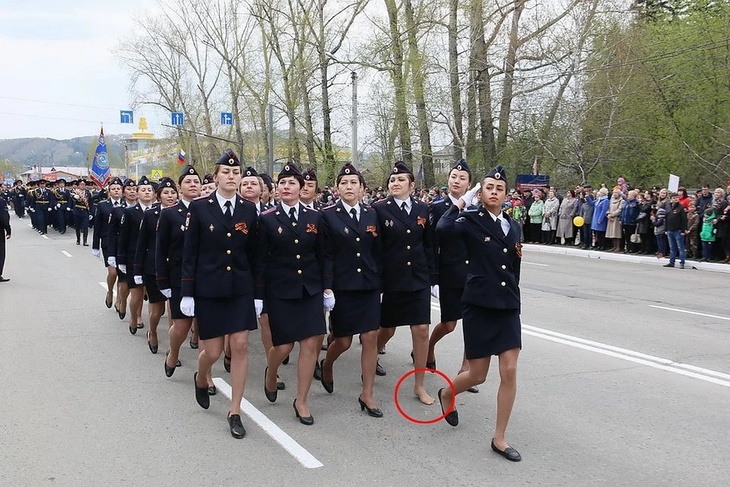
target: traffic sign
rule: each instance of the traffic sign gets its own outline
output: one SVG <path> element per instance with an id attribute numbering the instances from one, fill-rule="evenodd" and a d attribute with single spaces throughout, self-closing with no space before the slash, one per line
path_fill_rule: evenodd
<path id="1" fill-rule="evenodd" d="M 5 174 L 5 176 L 6 180 L 8 178 L 12 178 L 12 173 L 11 171 L 7 171 Z"/>
<path id="2" fill-rule="evenodd" d="M 133 112 L 132 110 L 120 110 L 120 123 L 124 124 L 128 123 L 130 124 L 134 123 L 134 119 Z"/>
<path id="3" fill-rule="evenodd" d="M 171 115 L 171 125 L 176 126 L 185 124 L 184 123 L 184 113 L 182 112 L 172 112 Z"/>
<path id="4" fill-rule="evenodd" d="M 233 116 L 232 112 L 221 112 L 221 125 L 232 125 L 233 123 Z"/>
<path id="5" fill-rule="evenodd" d="M 151 171 L 151 177 L 154 179 L 158 179 L 158 180 L 163 177 L 163 171 L 158 169 L 155 169 Z"/>

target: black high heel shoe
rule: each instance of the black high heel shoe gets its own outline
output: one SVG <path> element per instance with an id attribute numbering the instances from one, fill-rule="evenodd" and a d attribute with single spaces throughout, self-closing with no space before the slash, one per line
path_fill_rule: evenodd
<path id="1" fill-rule="evenodd" d="M 320 381 L 323 387 L 328 393 L 333 394 L 334 382 L 333 380 L 328 382 L 324 380 L 323 375 L 323 367 L 324 359 L 322 359 L 319 364 L 320 372 Z"/>
<path id="2" fill-rule="evenodd" d="M 378 408 L 371 408 L 367 406 L 361 398 L 358 398 L 358 402 L 361 408 L 361 411 L 366 410 L 367 410 L 367 414 L 372 417 L 378 418 L 382 418 L 383 416 L 383 412 Z"/>
<path id="3" fill-rule="evenodd" d="M 264 390 L 266 398 L 271 402 L 276 402 L 278 393 L 278 388 L 273 391 L 268 391 L 266 387 L 266 379 L 268 371 L 268 367 L 266 367 L 264 375 Z"/>
<path id="4" fill-rule="evenodd" d="M 314 421 L 313 416 L 301 416 L 296 406 L 296 399 L 294 399 L 293 406 L 296 416 L 300 421 L 302 424 L 307 425 L 313 425 Z"/>
<path id="5" fill-rule="evenodd" d="M 176 369 L 177 366 L 169 367 L 167 364 L 167 358 L 170 352 L 169 350 L 168 350 L 165 355 L 164 365 L 164 369 L 166 377 L 171 377 L 174 373 Z"/>
<path id="6" fill-rule="evenodd" d="M 154 346 L 151 344 L 150 337 L 150 333 L 151 332 L 147 331 L 147 340 L 148 346 L 151 352 L 151 353 L 156 354 L 158 353 L 158 348 L 159 344 Z"/>

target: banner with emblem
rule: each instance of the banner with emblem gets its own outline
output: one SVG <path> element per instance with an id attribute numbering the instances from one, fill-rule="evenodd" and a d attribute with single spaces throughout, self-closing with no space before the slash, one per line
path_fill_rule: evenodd
<path id="1" fill-rule="evenodd" d="M 90 172 L 90 177 L 98 187 L 103 187 L 107 184 L 111 177 L 106 144 L 102 126 L 100 133 Z"/>

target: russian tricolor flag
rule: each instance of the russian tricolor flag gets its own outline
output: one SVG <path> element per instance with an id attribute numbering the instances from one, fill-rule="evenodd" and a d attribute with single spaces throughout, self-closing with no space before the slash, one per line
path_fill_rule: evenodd
<path id="1" fill-rule="evenodd" d="M 178 164 L 183 165 L 185 164 L 185 151 L 181 149 L 179 154 L 178 157 Z"/>

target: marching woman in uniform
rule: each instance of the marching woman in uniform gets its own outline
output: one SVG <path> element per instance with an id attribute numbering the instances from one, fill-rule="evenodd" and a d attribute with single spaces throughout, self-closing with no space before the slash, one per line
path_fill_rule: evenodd
<path id="1" fill-rule="evenodd" d="M 157 326 L 164 311 L 167 298 L 161 292 L 157 285 L 155 266 L 156 260 L 156 237 L 161 209 L 176 206 L 178 197 L 177 187 L 171 178 L 165 177 L 160 180 L 156 193 L 157 201 L 149 210 L 145 212 L 140 227 L 138 236 L 134 262 L 134 277 L 135 283 L 144 285 L 148 298 L 149 328 L 147 332 L 147 343 L 150 350 L 153 354 L 157 354 L 158 348 Z"/>
<path id="2" fill-rule="evenodd" d="M 170 312 L 172 320 L 172 325 L 168 331 L 169 348 L 165 358 L 164 370 L 167 377 L 171 377 L 180 363 L 178 359 L 180 348 L 187 336 L 193 323 L 193 319 L 183 314 L 180 310 L 182 263 L 185 234 L 185 224 L 189 206 L 192 201 L 199 197 L 201 186 L 200 176 L 193 166 L 188 165 L 183 170 L 178 180 L 180 198 L 177 204 L 170 208 L 163 208 L 160 215 L 156 239 L 155 269 L 158 288 L 163 295 L 170 300 Z M 209 377 L 209 387 L 213 386 Z"/>
<path id="3" fill-rule="evenodd" d="M 121 321 L 125 318 L 129 293 L 129 288 L 127 282 L 127 275 L 117 264 L 116 256 L 119 252 L 119 237 L 121 229 L 121 224 L 125 208 L 136 205 L 137 193 L 136 181 L 128 178 L 124 183 L 122 192 L 123 198 L 122 203 L 112 209 L 111 218 L 109 223 L 108 252 L 107 263 L 116 268 L 118 293 L 115 308 Z"/>
<path id="4" fill-rule="evenodd" d="M 212 195 L 191 202 L 188 208 L 182 269 L 180 310 L 187 316 L 197 318 L 200 338 L 203 343 L 198 358 L 198 370 L 194 375 L 195 398 L 201 408 L 208 409 L 210 403 L 209 388 L 206 378 L 223 351 L 225 335 L 229 335 L 231 351 L 231 384 L 232 392 L 228 420 L 231 436 L 242 439 L 246 433 L 241 420 L 240 403 L 244 393 L 248 368 L 248 345 L 249 331 L 257 329 L 254 295 L 253 265 L 255 264 L 257 215 L 255 206 L 237 194 L 241 179 L 241 168 L 238 156 L 228 148 L 216 163 L 214 175 L 218 188 Z"/>
<path id="5" fill-rule="evenodd" d="M 454 205 L 442 216 L 437 226 L 439 238 L 450 239 L 461 238 L 466 245 L 469 262 L 463 297 L 463 328 L 465 352 L 470 368 L 456 376 L 453 382 L 456 395 L 485 381 L 492 356 L 499 356 L 500 383 L 497 397 L 497 411 L 496 426 L 491 445 L 492 450 L 511 461 L 521 461 L 521 455 L 505 441 L 505 432 L 516 396 L 516 368 L 521 345 L 520 309 L 521 305 L 519 284 L 522 249 L 519 225 L 500 210 L 507 194 L 506 175 L 501 165 L 488 172 L 485 178 Z M 452 426 L 458 425 L 458 412 L 454 409 L 455 399 L 449 387 L 438 392 L 442 410 L 446 413 L 445 420 Z M 478 208 L 458 213 L 475 194 L 479 195 L 480 204 Z"/>
<path id="6" fill-rule="evenodd" d="M 324 255 L 324 288 L 333 290 L 338 303 L 330 313 L 333 341 L 328 347 L 325 359 L 320 363 L 321 383 L 327 392 L 332 393 L 334 387 L 333 366 L 338 357 L 351 347 L 353 335 L 359 334 L 361 339 L 362 392 L 357 400 L 362 410 L 367 410 L 368 415 L 379 418 L 383 416 L 374 398 L 373 390 L 377 357 L 377 339 L 380 320 L 380 245 L 377 215 L 373 210 L 361 204 L 360 199 L 364 182 L 362 175 L 348 162 L 339 172 L 336 182 L 340 198 L 337 204 L 324 209 L 322 213 L 325 246 Z"/>
<path id="7" fill-rule="evenodd" d="M 112 307 L 114 285 L 117 280 L 117 276 L 116 267 L 109 264 L 108 259 L 109 255 L 110 239 L 112 238 L 116 239 L 116 235 L 112 237 L 110 234 L 112 227 L 112 214 L 115 208 L 119 207 L 123 204 L 122 193 L 123 186 L 121 181 L 117 176 L 108 184 L 108 199 L 99 203 L 96 209 L 94 221 L 94 231 L 92 241 L 92 255 L 95 257 L 102 257 L 107 271 L 107 276 L 106 280 L 107 288 L 107 292 L 105 300 L 105 304 L 108 309 Z"/>
<path id="8" fill-rule="evenodd" d="M 211 194 L 216 190 L 216 182 L 213 174 L 206 174 L 202 181 L 202 185 L 200 193 L 200 197 L 203 198 L 207 197 Z"/>
<path id="9" fill-rule="evenodd" d="M 428 219 L 428 208 L 425 204 L 410 197 L 415 185 L 413 172 L 402 162 L 398 160 L 391 171 L 388 186 L 390 194 L 386 199 L 379 201 L 372 206 L 377 211 L 379 227 L 382 231 L 383 273 L 383 294 L 381 306 L 381 327 L 378 338 L 378 350 L 383 349 L 399 326 L 409 326 L 412 335 L 414 366 L 418 370 L 426 367 L 429 336 L 431 286 L 437 284 L 434 263 L 434 256 Z M 424 385 L 424 372 L 415 373 L 414 393 L 422 403 L 429 405 L 436 401 L 427 392 Z M 385 371 L 378 363 L 376 370 L 377 375 L 385 375 Z"/>
<path id="10" fill-rule="evenodd" d="M 145 293 L 144 284 L 135 282 L 134 275 L 134 262 L 139 231 L 145 212 L 150 209 L 156 198 L 153 183 L 145 176 L 141 176 L 137 186 L 137 192 L 138 200 L 136 205 L 125 208 L 120 222 L 119 241 L 116 258 L 118 269 L 126 275 L 127 286 L 130 291 L 130 323 L 128 327 L 131 334 L 136 334 L 137 329 L 142 329 L 144 325 L 141 320 L 141 316 L 143 305 L 143 298 Z"/>
<path id="11" fill-rule="evenodd" d="M 299 197 L 304 180 L 298 168 L 291 162 L 286 164 L 278 176 L 277 186 L 281 202 L 274 207 L 262 213 L 259 223 L 259 246 L 263 265 L 259 266 L 256 281 L 256 298 L 266 300 L 273 345 L 267 354 L 268 366 L 265 371 L 264 386 L 265 395 L 270 402 L 275 402 L 277 397 L 277 373 L 279 367 L 292 350 L 295 342 L 299 342 L 300 348 L 297 367 L 297 394 L 293 404 L 296 416 L 302 424 L 309 425 L 314 423 L 307 400 L 318 354 L 326 328 L 323 307 L 330 311 L 334 305 L 334 296 L 330 289 L 323 290 L 322 227 L 320 213 L 302 206 Z"/>
<path id="12" fill-rule="evenodd" d="M 436 232 L 436 226 L 442 215 L 462 197 L 471 185 L 472 175 L 466 161 L 462 159 L 450 170 L 448 178 L 448 192 L 447 197 L 434 203 L 429 206 L 429 222 L 433 237 L 438 275 L 438 285 L 432 287 L 432 295 L 439 300 L 441 320 L 434 328 L 430 338 L 426 367 L 430 369 L 436 369 L 435 346 L 446 335 L 454 331 L 458 320 L 462 318 L 462 309 L 461 300 L 466 279 L 468 260 L 465 247 L 461 239 L 438 239 Z M 464 356 L 459 373 L 468 369 L 468 362 Z M 479 389 L 475 386 L 467 390 L 476 394 Z"/>

